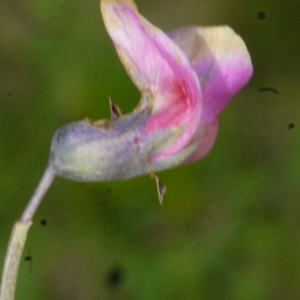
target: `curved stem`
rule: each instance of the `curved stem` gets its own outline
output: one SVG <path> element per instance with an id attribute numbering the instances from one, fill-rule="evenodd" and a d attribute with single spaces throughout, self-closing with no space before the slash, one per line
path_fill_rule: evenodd
<path id="1" fill-rule="evenodd" d="M 26 207 L 21 217 L 20 221 L 15 222 L 10 238 L 9 243 L 6 254 L 2 277 L 1 287 L 0 294 L 0 300 L 13 300 L 14 298 L 18 272 L 23 250 L 26 240 L 29 229 L 32 223 L 32 218 L 44 196 L 48 189 L 52 183 L 55 177 L 55 172 L 52 166 L 49 164 L 46 169 L 34 193 Z"/>
<path id="2" fill-rule="evenodd" d="M 39 183 L 39 184 L 30 200 L 25 209 L 21 217 L 20 222 L 25 223 L 32 220 L 33 216 L 45 194 L 52 183 L 55 177 L 55 172 L 52 166 L 52 165 L 49 164 L 46 169 Z"/>

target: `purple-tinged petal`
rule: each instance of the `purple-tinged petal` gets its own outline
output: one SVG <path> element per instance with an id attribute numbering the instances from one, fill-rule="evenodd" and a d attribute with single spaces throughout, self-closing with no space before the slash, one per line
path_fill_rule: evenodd
<path id="1" fill-rule="evenodd" d="M 226 105 L 231 98 L 250 80 L 253 70 L 251 59 L 245 44 L 240 36 L 235 33 L 229 26 L 203 27 L 190 26 L 173 31 L 169 35 L 170 37 L 186 55 L 197 74 L 200 80 L 203 96 L 203 113 L 201 119 L 201 124 L 207 124 L 212 122 Z"/>
<path id="2" fill-rule="evenodd" d="M 211 122 L 203 125 L 199 125 L 195 134 L 191 142 L 196 143 L 197 141 L 201 141 L 198 146 L 185 162 L 185 163 L 189 163 L 202 158 L 208 154 L 213 146 L 216 140 L 218 132 L 218 118 L 216 118 Z"/>
<path id="3" fill-rule="evenodd" d="M 101 3 L 101 9 L 106 28 L 114 43 L 119 56 L 129 75 L 142 94 L 142 102 L 148 102 L 151 108 L 151 111 L 146 126 L 146 133 L 158 129 L 184 125 L 184 123 L 186 127 L 179 139 L 168 149 L 161 154 L 163 156 L 175 153 L 184 147 L 190 140 L 197 128 L 201 114 L 201 93 L 199 81 L 197 75 L 191 66 L 186 56 L 172 41 L 168 36 L 159 29 L 151 24 L 139 14 L 135 5 L 131 0 L 103 0 Z"/>

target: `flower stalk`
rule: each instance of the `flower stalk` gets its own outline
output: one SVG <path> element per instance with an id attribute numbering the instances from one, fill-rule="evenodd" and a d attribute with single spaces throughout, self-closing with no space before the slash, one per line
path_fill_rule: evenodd
<path id="1" fill-rule="evenodd" d="M 44 173 L 41 180 L 29 202 L 26 207 L 19 221 L 16 221 L 13 227 L 6 254 L 2 277 L 1 287 L 0 292 L 0 300 L 13 300 L 14 298 L 18 273 L 24 247 L 29 229 L 32 224 L 32 220 L 35 213 L 45 194 L 49 188 L 53 181 L 55 177 L 55 173 L 52 166 L 49 164 Z"/>

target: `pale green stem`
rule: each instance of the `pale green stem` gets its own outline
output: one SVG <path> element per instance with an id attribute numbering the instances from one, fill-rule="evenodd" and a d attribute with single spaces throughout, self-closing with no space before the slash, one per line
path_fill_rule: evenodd
<path id="1" fill-rule="evenodd" d="M 17 279 L 18 272 L 23 250 L 26 240 L 28 231 L 32 223 L 32 218 L 45 194 L 52 183 L 55 177 L 55 172 L 52 166 L 48 164 L 48 166 L 44 173 L 40 182 L 28 204 L 25 209 L 22 215 L 20 220 L 15 223 L 11 234 L 9 244 L 7 249 L 3 271 L 2 276 L 1 288 L 0 293 L 0 300 L 13 300 L 14 298 Z"/>

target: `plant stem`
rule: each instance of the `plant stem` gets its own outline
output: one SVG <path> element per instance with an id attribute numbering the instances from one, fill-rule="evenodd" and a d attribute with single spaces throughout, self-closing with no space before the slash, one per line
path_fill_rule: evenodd
<path id="1" fill-rule="evenodd" d="M 27 233 L 31 225 L 31 222 L 23 223 L 15 222 L 8 245 L 3 272 L 1 287 L 0 296 L 0 300 L 13 300 L 14 298 L 16 284 L 19 267 L 24 246 L 26 241 Z"/>
<path id="2" fill-rule="evenodd" d="M 52 183 L 55 177 L 55 172 L 52 166 L 48 165 L 41 179 L 39 184 L 30 200 L 25 209 L 21 217 L 20 221 L 15 222 L 10 238 L 6 254 L 2 277 L 1 287 L 0 294 L 0 300 L 13 300 L 14 298 L 17 279 L 19 268 L 20 263 L 24 246 L 26 241 L 28 231 L 32 223 L 32 218 L 45 194 Z"/>
<path id="3" fill-rule="evenodd" d="M 46 169 L 39 183 L 39 184 L 30 200 L 25 209 L 21 217 L 20 222 L 25 223 L 32 220 L 33 216 L 45 194 L 49 188 L 53 181 L 55 177 L 55 172 L 52 166 L 52 165 L 49 164 Z"/>

